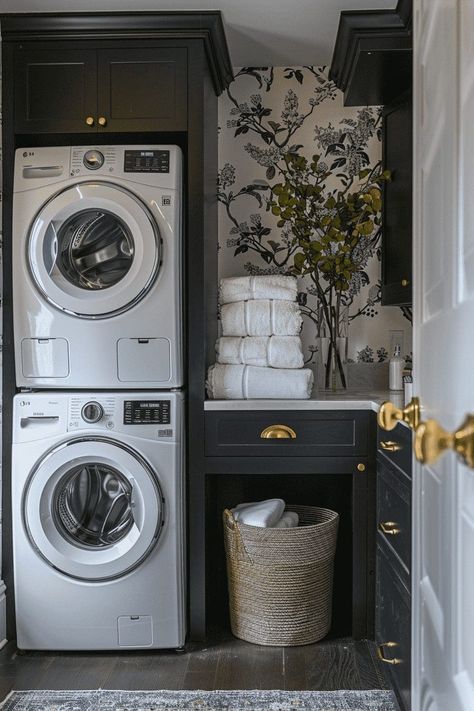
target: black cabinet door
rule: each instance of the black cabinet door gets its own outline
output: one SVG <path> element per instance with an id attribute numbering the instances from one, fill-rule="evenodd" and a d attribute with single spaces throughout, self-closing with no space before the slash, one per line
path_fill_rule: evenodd
<path id="1" fill-rule="evenodd" d="M 128 131 L 187 130 L 187 85 L 186 78 L 187 52 L 185 48 L 130 48 L 107 50 L 98 50 L 98 115 L 99 131 Z"/>
<path id="2" fill-rule="evenodd" d="M 392 180 L 384 185 L 382 254 L 382 305 L 410 305 L 412 301 L 412 97 L 410 92 L 383 109 L 383 167 L 391 171 Z"/>
<path id="3" fill-rule="evenodd" d="M 15 125 L 17 133 L 41 133 L 96 132 L 97 98 L 97 56 L 95 50 L 63 48 L 55 42 L 52 46 L 32 50 L 18 50 L 16 57 L 17 68 L 15 86 Z"/>

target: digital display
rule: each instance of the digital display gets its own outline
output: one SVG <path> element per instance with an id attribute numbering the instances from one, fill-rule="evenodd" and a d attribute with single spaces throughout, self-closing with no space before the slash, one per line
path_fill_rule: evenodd
<path id="1" fill-rule="evenodd" d="M 132 401 L 125 401 L 124 406 L 124 425 L 163 424 L 170 424 L 171 421 L 170 400 L 165 400 L 143 401 L 136 400 Z"/>
<path id="2" fill-rule="evenodd" d="M 165 150 L 125 150 L 124 155 L 124 172 L 147 173 L 169 173 L 170 169 L 170 152 Z"/>

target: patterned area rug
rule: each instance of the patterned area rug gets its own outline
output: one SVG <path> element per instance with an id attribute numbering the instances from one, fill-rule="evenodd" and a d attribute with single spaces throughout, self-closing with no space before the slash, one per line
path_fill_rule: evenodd
<path id="1" fill-rule="evenodd" d="M 274 691 L 157 691 L 147 692 L 98 690 L 94 691 L 13 691 L 0 706 L 3 711 L 189 711 L 361 711 L 397 711 L 398 708 L 390 691 L 334 691 L 330 692 L 318 691 L 296 692 Z"/>

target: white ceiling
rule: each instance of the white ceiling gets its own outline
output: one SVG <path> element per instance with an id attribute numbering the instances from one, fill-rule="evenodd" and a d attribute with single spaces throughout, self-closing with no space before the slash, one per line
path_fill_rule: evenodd
<path id="1" fill-rule="evenodd" d="M 341 9 L 393 9 L 396 5 L 396 0 L 210 0 L 210 5 L 203 5 L 203 0 L 0 0 L 0 12 L 39 12 L 44 11 L 61 12 L 93 11 L 185 10 L 218 9 L 223 10 L 232 62 L 236 66 L 284 66 L 321 65 L 330 63 Z"/>

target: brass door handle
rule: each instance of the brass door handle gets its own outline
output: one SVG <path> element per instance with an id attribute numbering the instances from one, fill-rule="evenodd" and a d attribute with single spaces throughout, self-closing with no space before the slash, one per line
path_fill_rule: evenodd
<path id="1" fill-rule="evenodd" d="M 295 431 L 290 426 L 279 424 L 271 425 L 263 430 L 260 435 L 260 438 L 265 439 L 295 439 L 297 436 Z"/>
<path id="2" fill-rule="evenodd" d="M 402 449 L 402 445 L 397 442 L 393 441 L 380 441 L 379 444 L 382 450 L 393 452 L 399 451 Z"/>
<path id="3" fill-rule="evenodd" d="M 436 420 L 432 419 L 426 421 L 419 424 L 415 432 L 414 447 L 416 459 L 424 464 L 431 464 L 435 462 L 444 451 L 453 450 L 465 464 L 474 469 L 474 415 L 469 414 L 461 425 L 455 432 L 451 433 L 443 429 Z"/>
<path id="4" fill-rule="evenodd" d="M 377 656 L 379 660 L 387 664 L 393 665 L 397 665 L 402 663 L 402 659 L 396 658 L 388 659 L 384 654 L 384 648 L 386 647 L 392 649 L 398 647 L 397 643 L 392 641 L 388 641 L 390 642 L 383 643 L 377 646 Z"/>
<path id="5" fill-rule="evenodd" d="M 104 117 L 102 116 L 98 118 L 98 122 L 100 126 L 105 127 L 107 124 L 107 119 Z"/>
<path id="6" fill-rule="evenodd" d="M 398 524 L 392 521 L 388 521 L 386 522 L 379 522 L 378 527 L 380 531 L 387 535 L 398 535 L 400 532 L 400 528 L 398 528 Z"/>
<path id="7" fill-rule="evenodd" d="M 387 431 L 394 429 L 399 422 L 405 422 L 411 429 L 415 430 L 420 422 L 420 407 L 419 398 L 413 397 L 408 405 L 403 409 L 397 408 L 394 404 L 389 401 L 383 403 L 380 407 L 377 417 L 377 421 L 380 427 Z"/>
<path id="8" fill-rule="evenodd" d="M 85 120 L 85 123 L 89 126 L 91 127 L 94 126 L 94 119 L 92 116 L 88 116 Z"/>

